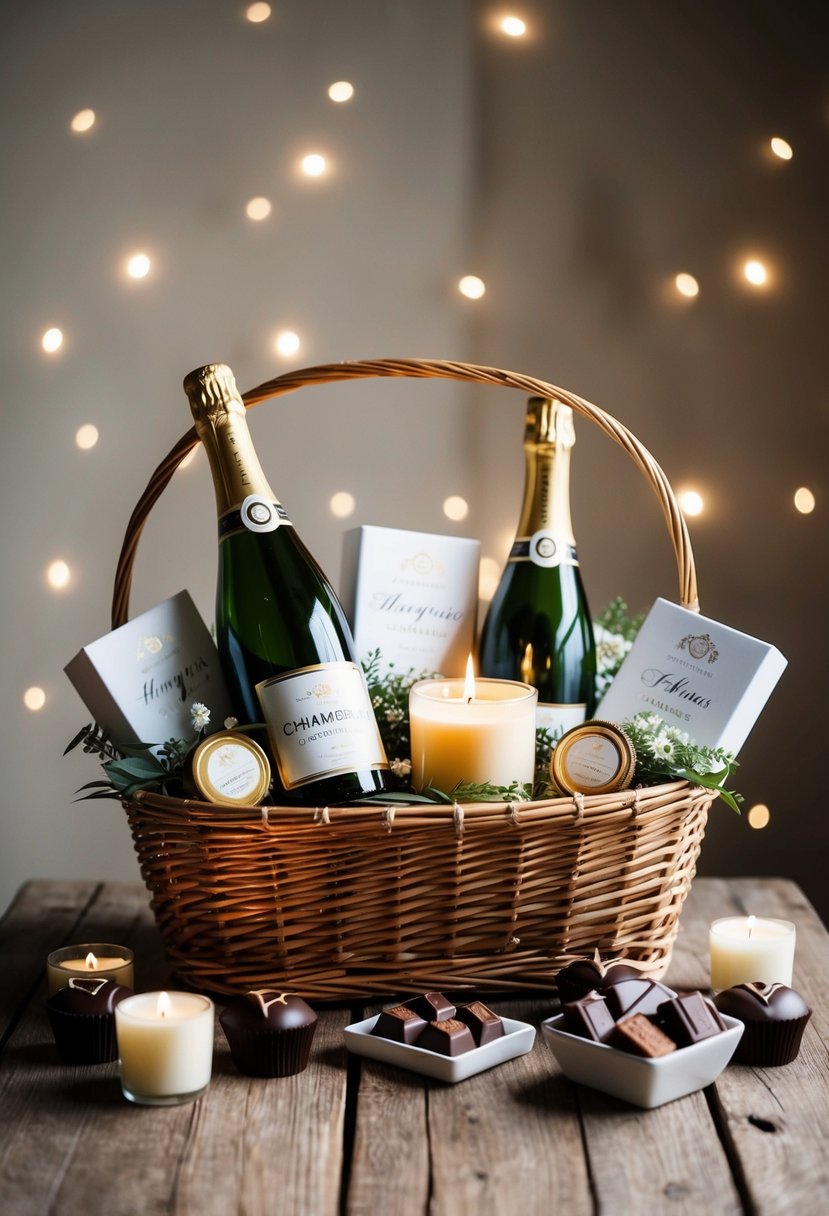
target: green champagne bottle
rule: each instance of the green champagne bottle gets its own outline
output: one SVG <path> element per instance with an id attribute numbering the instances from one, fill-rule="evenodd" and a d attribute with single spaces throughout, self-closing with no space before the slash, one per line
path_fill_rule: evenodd
<path id="1" fill-rule="evenodd" d="M 352 636 L 342 607 L 327 579 L 298 536 L 285 511 L 268 484 L 257 457 L 248 428 L 245 408 L 229 367 L 213 363 L 189 373 L 184 382 L 199 436 L 207 453 L 215 489 L 219 532 L 219 562 L 216 607 L 216 640 L 230 695 L 240 723 L 266 722 L 276 765 L 275 790 L 277 800 L 322 805 L 365 797 L 390 787 L 391 777 L 363 673 L 355 661 Z"/>
<path id="2" fill-rule="evenodd" d="M 525 435 L 526 479 L 518 533 L 484 623 L 478 652 L 481 675 L 522 681 L 539 689 L 537 724 L 555 737 L 594 714 L 596 661 L 591 617 L 581 578 L 571 520 L 569 493 L 569 464 L 575 437 L 571 407 L 553 399 L 531 398 L 528 404 Z"/>

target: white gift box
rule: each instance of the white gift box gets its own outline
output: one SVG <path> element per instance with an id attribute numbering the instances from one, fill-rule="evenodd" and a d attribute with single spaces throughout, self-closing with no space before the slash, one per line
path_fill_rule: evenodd
<path id="1" fill-rule="evenodd" d="M 478 592 L 478 571 L 481 543 L 477 540 L 365 525 L 344 534 L 341 597 L 353 630 L 358 659 L 363 660 L 379 647 L 383 667 L 392 662 L 398 671 L 437 672 L 448 676 L 463 675 L 468 656 L 474 649 Z"/>
<path id="2" fill-rule="evenodd" d="M 670 725 L 678 726 L 700 745 L 719 747 L 737 754 L 788 663 L 775 647 L 661 598 L 652 607 L 618 673 L 596 710 L 596 717 L 618 723 L 643 711 L 657 712 Z"/>
<path id="3" fill-rule="evenodd" d="M 141 742 L 159 745 L 172 738 L 189 739 L 195 736 L 190 710 L 193 701 L 204 703 L 210 711 L 210 729 L 218 729 L 232 712 L 216 647 L 188 592 L 184 590 L 83 648 L 64 669 L 95 721 L 116 744 Z"/>

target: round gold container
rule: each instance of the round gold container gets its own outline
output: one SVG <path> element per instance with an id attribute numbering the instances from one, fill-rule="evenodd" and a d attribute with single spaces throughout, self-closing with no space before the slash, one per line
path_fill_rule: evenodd
<path id="1" fill-rule="evenodd" d="M 631 784 L 635 769 L 635 751 L 629 738 L 620 728 L 609 722 L 594 720 L 579 725 L 566 732 L 555 746 L 550 759 L 550 774 L 555 787 L 565 793 L 600 794 L 623 790 Z"/>
<path id="2" fill-rule="evenodd" d="M 209 736 L 194 751 L 192 761 L 192 780 L 200 795 L 207 801 L 224 805 L 258 805 L 270 786 L 271 774 L 269 761 L 261 747 L 245 735 L 232 731 L 222 731 Z"/>

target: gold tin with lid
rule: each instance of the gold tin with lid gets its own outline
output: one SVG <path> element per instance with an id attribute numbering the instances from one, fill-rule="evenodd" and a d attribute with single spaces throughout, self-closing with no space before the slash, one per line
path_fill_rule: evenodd
<path id="1" fill-rule="evenodd" d="M 617 725 L 599 720 L 592 720 L 572 728 L 563 735 L 554 748 L 550 761 L 550 774 L 555 787 L 565 793 L 602 794 L 622 790 L 630 786 L 634 775 L 636 758 L 634 747 L 627 735 Z"/>
<path id="2" fill-rule="evenodd" d="M 233 731 L 222 731 L 209 736 L 195 749 L 192 759 L 192 780 L 199 794 L 207 801 L 224 805 L 257 805 L 269 789 L 271 778 L 270 764 L 262 748 L 246 735 Z"/>

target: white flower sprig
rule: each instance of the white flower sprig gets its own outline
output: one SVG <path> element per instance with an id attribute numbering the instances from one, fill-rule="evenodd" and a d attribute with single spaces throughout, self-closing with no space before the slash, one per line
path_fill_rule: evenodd
<path id="1" fill-rule="evenodd" d="M 685 780 L 715 790 L 730 807 L 739 813 L 740 794 L 724 789 L 724 784 L 738 766 L 733 754 L 722 749 L 698 745 L 680 728 L 669 725 L 656 713 L 644 712 L 622 722 L 621 727 L 630 739 L 636 753 L 635 783 L 646 785 L 668 780 Z"/>
<path id="2" fill-rule="evenodd" d="M 206 705 L 200 702 L 193 702 L 190 709 L 192 723 L 195 730 L 199 731 L 203 730 L 209 725 L 210 719 L 210 711 Z"/>

